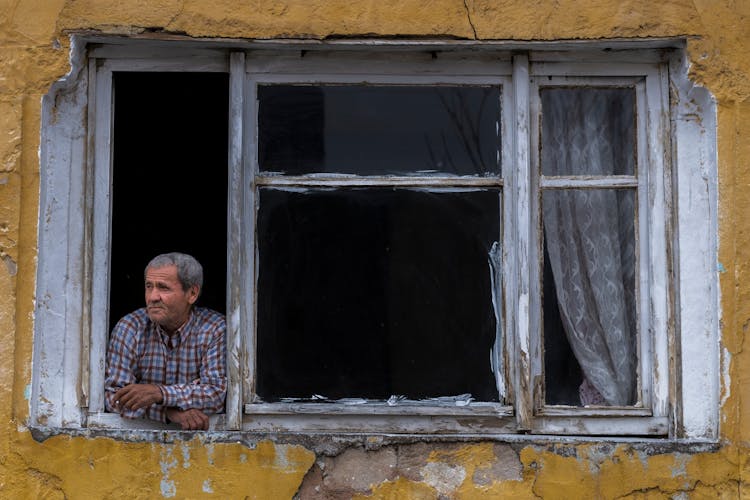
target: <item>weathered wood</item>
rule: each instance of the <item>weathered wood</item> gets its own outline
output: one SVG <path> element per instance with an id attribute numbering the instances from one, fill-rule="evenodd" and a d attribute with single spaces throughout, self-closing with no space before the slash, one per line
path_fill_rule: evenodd
<path id="1" fill-rule="evenodd" d="M 88 243 L 92 251 L 92 277 L 96 276 L 92 283 L 91 294 L 91 329 L 92 333 L 90 362 L 91 368 L 90 388 L 91 396 L 89 411 L 100 411 L 104 409 L 104 382 L 106 343 L 108 338 L 109 320 L 110 249 L 111 233 L 112 137 L 113 117 L 112 72 L 109 67 L 97 60 L 96 65 L 95 79 L 93 83 L 95 118 L 91 123 L 95 125 L 89 133 L 93 140 L 93 163 L 90 170 L 91 176 L 86 182 L 93 191 L 92 213 L 86 215 L 93 218 L 93 226 L 90 235 L 92 241 Z"/>
<path id="2" fill-rule="evenodd" d="M 494 176 L 478 177 L 433 175 L 435 176 L 369 176 L 365 177 L 359 176 L 340 175 L 336 176 L 330 175 L 280 176 L 279 175 L 255 175 L 255 185 L 259 187 L 265 186 L 320 187 L 376 187 L 380 186 L 405 187 L 429 187 L 442 188 L 459 187 L 475 188 L 490 187 L 494 188 L 503 186 L 503 180 L 499 177 Z"/>
<path id="3" fill-rule="evenodd" d="M 91 127 L 87 130 L 86 153 L 86 161 L 83 176 L 83 183 L 85 187 L 84 204 L 84 231 L 83 268 L 84 276 L 82 282 L 82 317 L 92 317 L 91 302 L 85 299 L 92 295 L 93 259 L 93 200 L 94 196 L 92 182 L 90 181 L 93 176 L 95 144 L 93 133 L 95 129 Z M 81 362 L 79 377 L 79 403 L 82 408 L 88 408 L 90 404 L 90 380 L 92 369 L 96 372 L 95 356 L 92 355 L 92 341 L 95 346 L 101 343 L 92 338 L 91 322 L 82 322 L 81 339 Z M 96 90 L 96 59 L 89 59 L 87 71 L 87 98 L 88 102 L 87 111 L 87 123 L 94 123 L 96 116 Z M 98 412 L 102 408 L 97 408 Z"/>
<path id="4" fill-rule="evenodd" d="M 453 416 L 469 418 L 479 416 L 510 417 L 514 414 L 512 407 L 494 403 L 472 402 L 464 406 L 446 403 L 428 402 L 421 404 L 410 404 L 406 402 L 391 406 L 384 402 L 369 401 L 361 404 L 297 402 L 293 403 L 250 403 L 245 405 L 245 412 L 250 415 L 388 415 L 393 416 L 416 415 Z"/>
<path id="5" fill-rule="evenodd" d="M 667 417 L 571 417 L 537 417 L 534 421 L 534 425 L 531 432 L 537 434 L 607 436 L 625 436 L 629 435 L 650 436 L 666 436 L 669 429 L 669 422 Z"/>
<path id="6" fill-rule="evenodd" d="M 385 434 L 423 434 L 433 436 L 442 434 L 473 435 L 502 434 L 515 432 L 516 425 L 513 417 L 503 417 L 489 416 L 466 418 L 453 416 L 417 415 L 390 416 L 384 415 L 316 415 L 257 415 L 247 416 L 243 424 L 243 431 L 258 432 L 328 433 L 337 434 L 348 433 Z"/>
<path id="7" fill-rule="evenodd" d="M 530 159 L 529 84 L 528 55 L 516 55 L 513 60 L 514 120 L 514 188 L 513 211 L 510 219 L 507 223 L 513 227 L 514 258 L 512 265 L 516 266 L 509 278 L 515 282 L 515 288 L 508 293 L 512 295 L 512 309 L 508 312 L 515 317 L 515 330 L 509 330 L 510 334 L 517 335 L 515 358 L 516 371 L 514 378 L 517 425 L 520 430 L 530 429 L 533 417 L 531 369 L 532 355 L 532 317 L 530 290 L 531 229 L 527 223 L 531 218 L 531 203 L 532 191 L 530 175 L 531 164 Z"/>
<path id="8" fill-rule="evenodd" d="M 243 223 L 246 191 L 244 176 L 243 151 L 244 123 L 244 90 L 245 86 L 244 53 L 235 51 L 230 55 L 229 122 L 229 151 L 227 249 L 227 365 L 226 428 L 237 430 L 241 428 L 244 348 L 243 335 L 246 293 L 242 278 L 246 270 L 244 256 L 244 243 L 245 228 Z"/>
<path id="9" fill-rule="evenodd" d="M 639 183 L 638 178 L 634 176 L 541 176 L 539 183 L 540 188 L 545 189 L 565 189 L 569 188 L 588 189 L 634 188 L 638 187 Z"/>
<path id="10" fill-rule="evenodd" d="M 560 416 L 567 417 L 647 417 L 653 414 L 651 408 L 625 407 L 586 407 L 564 406 L 548 406 L 541 408 L 537 411 L 537 416 L 554 417 Z"/>

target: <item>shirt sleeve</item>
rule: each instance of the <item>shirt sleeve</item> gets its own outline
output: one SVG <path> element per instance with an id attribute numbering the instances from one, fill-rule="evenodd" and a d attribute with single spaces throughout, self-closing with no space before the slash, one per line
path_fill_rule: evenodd
<path id="1" fill-rule="evenodd" d="M 227 384 L 226 377 L 226 323 L 222 316 L 216 315 L 206 327 L 209 329 L 208 344 L 201 357 L 201 364 L 199 370 L 199 378 L 188 383 L 160 386 L 164 395 L 163 407 L 175 407 L 181 410 L 194 409 L 199 409 L 208 414 L 223 412 Z"/>
<path id="2" fill-rule="evenodd" d="M 159 405 L 152 405 L 148 408 L 142 408 L 137 410 L 117 409 L 115 402 L 115 393 L 121 388 L 133 383 L 137 383 L 137 360 L 138 326 L 136 318 L 126 317 L 118 322 L 113 331 L 108 343 L 107 352 L 105 387 L 105 407 L 107 411 L 120 414 L 124 418 L 136 419 L 147 418 L 158 421 L 166 422 L 165 408 Z"/>

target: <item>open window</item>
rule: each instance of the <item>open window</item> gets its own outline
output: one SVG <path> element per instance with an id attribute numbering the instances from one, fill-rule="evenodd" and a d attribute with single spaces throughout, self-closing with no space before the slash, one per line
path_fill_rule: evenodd
<path id="1" fill-rule="evenodd" d="M 113 100 L 111 253 L 108 331 L 112 330 L 118 320 L 143 305 L 143 273 L 145 265 L 156 255 L 172 251 L 180 251 L 195 256 L 204 268 L 204 284 L 198 303 L 224 314 L 226 305 L 226 230 L 228 131 L 228 74 L 222 73 L 116 71 L 112 75 Z"/>
<path id="2" fill-rule="evenodd" d="M 40 296 L 36 351 L 46 353 L 35 370 L 36 422 L 59 427 L 148 428 L 151 422 L 131 422 L 103 412 L 104 349 L 111 322 L 141 304 L 141 269 L 151 255 L 178 247 L 196 255 L 207 270 L 204 304 L 227 314 L 228 389 L 226 414 L 213 418 L 212 427 L 226 431 L 504 433 L 585 435 L 715 436 L 717 370 L 712 360 L 697 380 L 682 381 L 680 367 L 696 361 L 694 351 L 714 346 L 717 308 L 687 325 L 694 288 L 716 294 L 710 262 L 681 251 L 683 235 L 714 256 L 716 240 L 696 228 L 704 222 L 715 229 L 710 194 L 697 203 L 708 208 L 702 217 L 686 217 L 678 210 L 684 193 L 707 181 L 701 175 L 675 175 L 677 163 L 692 173 L 696 168 L 686 160 L 694 151 L 711 151 L 711 135 L 705 135 L 705 122 L 698 125 L 681 114 L 687 86 L 678 51 L 632 50 L 615 55 L 599 49 L 566 51 L 467 50 L 452 45 L 428 50 L 407 44 L 397 50 L 253 45 L 231 49 L 192 49 L 158 45 L 165 55 L 144 57 L 137 47 L 92 46 L 86 71 L 61 103 L 73 123 L 88 102 L 87 148 L 77 142 L 85 160 L 66 163 L 73 174 L 66 201 L 79 210 L 53 216 L 40 226 Z M 85 224 L 70 233 L 82 251 L 66 246 L 65 265 L 79 273 L 81 288 L 62 304 L 53 292 L 67 287 L 53 272 L 54 244 L 79 216 Z M 55 209 L 63 181 L 53 168 L 59 156 L 43 156 L 51 167 L 44 184 L 43 208 Z M 49 124 L 47 148 L 59 148 L 60 137 L 70 131 Z M 57 383 L 49 375 L 48 359 L 63 359 L 63 374 Z M 682 139 L 702 127 L 702 140 L 689 145 Z M 63 325 L 52 312 L 56 303 L 71 319 Z M 700 403 L 695 395 L 705 388 L 712 399 Z M 46 327 L 57 324 L 65 332 L 56 337 Z M 675 74 L 670 105 L 670 66 Z M 154 192 L 152 185 L 170 186 L 165 192 Z"/>

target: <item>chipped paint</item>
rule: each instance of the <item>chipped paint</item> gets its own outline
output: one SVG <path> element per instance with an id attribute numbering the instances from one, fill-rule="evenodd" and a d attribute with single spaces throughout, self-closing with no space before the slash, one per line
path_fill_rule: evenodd
<path id="1" fill-rule="evenodd" d="M 502 306 L 503 302 L 502 287 L 502 245 L 498 242 L 494 242 L 488 255 L 488 262 L 490 270 L 492 303 L 496 324 L 496 332 L 494 344 L 490 351 L 490 364 L 492 372 L 495 375 L 498 392 L 501 402 L 506 398 L 506 384 L 504 379 L 505 373 L 505 355 L 503 332 L 503 311 Z"/>
<path id="2" fill-rule="evenodd" d="M 181 448 L 182 456 L 182 467 L 186 469 L 190 467 L 190 451 L 188 446 L 187 443 L 182 443 L 180 447 Z"/>
<path id="3" fill-rule="evenodd" d="M 750 349 L 745 349 L 750 313 L 750 200 L 745 191 L 750 181 L 750 44 L 747 34 L 750 3 L 723 0 L 653 2 L 603 0 L 589 3 L 566 0 L 551 2 L 465 0 L 354 2 L 331 0 L 249 2 L 168 0 L 125 2 L 113 0 L 14 0 L 0 11 L 0 249 L 0 402 L 0 498 L 22 498 L 191 498 L 205 495 L 223 498 L 337 498 L 619 498 L 739 498 L 748 496 L 750 469 Z M 714 123 L 699 120 L 703 103 L 687 107 L 683 120 L 699 130 L 716 129 L 719 172 L 709 172 L 710 160 L 694 158 L 704 185 L 678 201 L 683 210 L 707 196 L 713 174 L 717 176 L 718 261 L 698 252 L 691 254 L 720 275 L 721 326 L 720 365 L 720 436 L 707 446 L 650 440 L 555 440 L 543 437 L 458 440 L 446 436 L 404 437 L 381 436 L 341 437 L 234 434 L 222 441 L 217 435 L 156 433 L 146 430 L 106 436 L 87 431 L 50 436 L 27 426 L 30 401 L 43 409 L 39 424 L 61 422 L 60 409 L 31 397 L 31 379 L 44 363 L 31 363 L 37 265 L 39 224 L 50 224 L 65 207 L 51 199 L 40 213 L 41 97 L 71 70 L 70 57 L 86 57 L 70 45 L 70 31 L 150 37 L 346 39 L 373 35 L 376 39 L 459 40 L 601 40 L 611 38 L 686 37 L 691 79 L 711 92 L 718 110 Z M 63 319 L 58 297 L 39 297 L 38 306 Z M 61 99 L 86 99 L 70 89 Z M 239 307 L 232 308 L 232 324 L 239 325 Z M 529 307 L 526 292 L 517 301 L 522 309 Z M 532 353 L 525 351 L 520 362 L 527 363 Z M 703 388 L 696 387 L 692 398 L 699 398 Z"/>
<path id="4" fill-rule="evenodd" d="M 202 487 L 202 491 L 205 493 L 214 493 L 213 489 L 211 485 L 211 481 L 210 479 L 206 479 L 203 483 Z"/>
<path id="5" fill-rule="evenodd" d="M 16 263 L 11 256 L 6 254 L 7 255 L 2 255 L 2 259 L 6 265 L 6 269 L 8 273 L 11 277 L 16 275 L 18 267 Z"/>
<path id="6" fill-rule="evenodd" d="M 174 497 L 176 493 L 176 487 L 174 481 L 169 477 L 171 470 L 177 467 L 178 463 L 176 459 L 173 455 L 173 446 L 165 446 L 161 451 L 161 459 L 159 464 L 161 469 L 162 477 L 160 484 L 160 490 L 163 497 L 168 498 Z"/>

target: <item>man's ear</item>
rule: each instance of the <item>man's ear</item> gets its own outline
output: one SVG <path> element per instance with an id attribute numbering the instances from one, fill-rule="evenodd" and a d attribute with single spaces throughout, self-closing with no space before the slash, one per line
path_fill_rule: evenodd
<path id="1" fill-rule="evenodd" d="M 194 304 L 197 299 L 199 295 L 200 289 L 197 285 L 194 285 L 188 289 L 188 293 L 187 293 L 189 304 Z"/>

